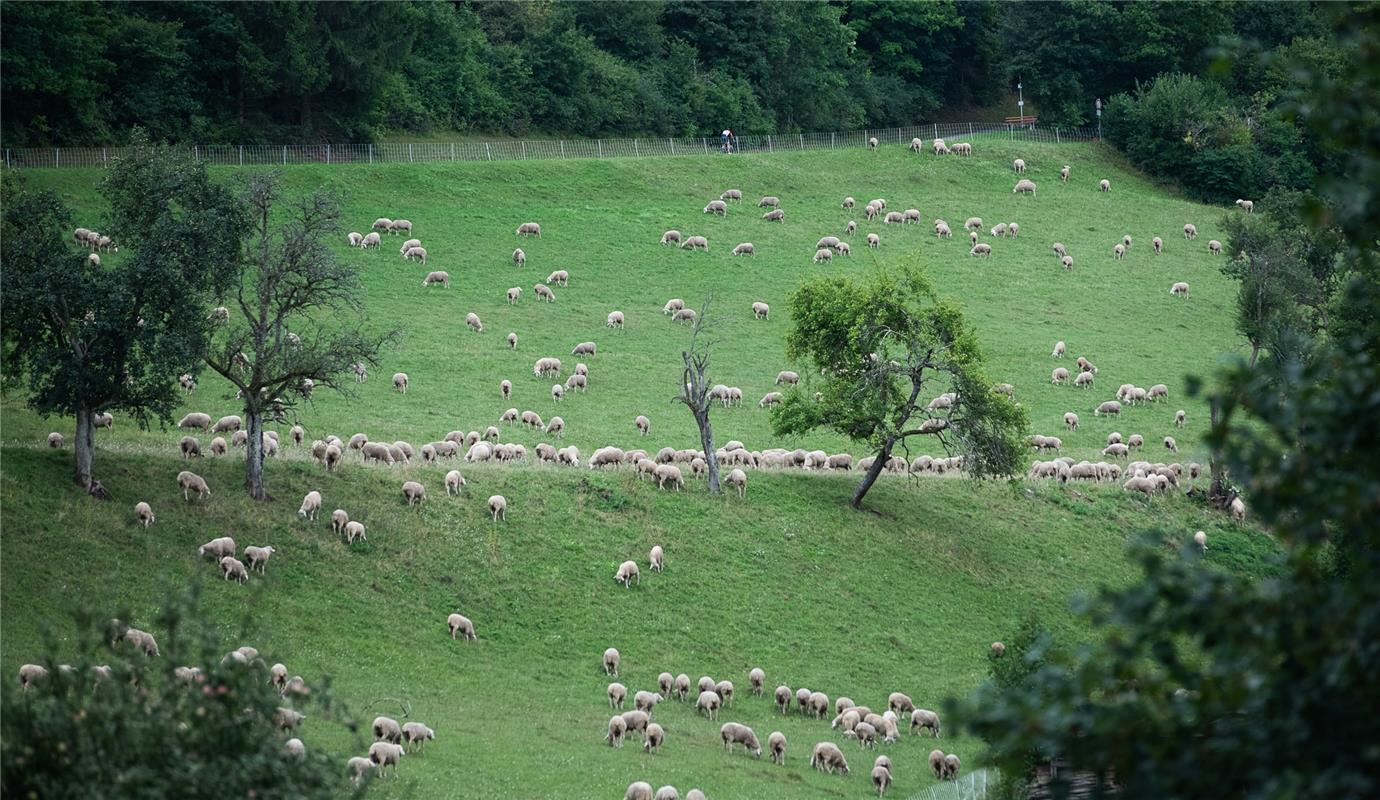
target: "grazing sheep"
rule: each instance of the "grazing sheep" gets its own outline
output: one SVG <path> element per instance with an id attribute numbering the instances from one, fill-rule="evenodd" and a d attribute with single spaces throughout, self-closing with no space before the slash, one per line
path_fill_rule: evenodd
<path id="1" fill-rule="evenodd" d="M 240 430 L 242 426 L 242 421 L 240 417 L 236 415 L 228 415 L 219 419 L 211 429 L 211 432 L 216 433 L 232 432 Z"/>
<path id="2" fill-rule="evenodd" d="M 944 757 L 943 768 L 943 779 L 948 780 L 956 780 L 958 776 L 961 764 L 959 757 L 954 754 L 949 754 Z"/>
<path id="3" fill-rule="evenodd" d="M 225 556 L 219 560 L 219 567 L 224 580 L 228 581 L 233 579 L 239 583 L 247 583 L 249 578 L 247 569 L 243 563 L 232 556 Z"/>
<path id="4" fill-rule="evenodd" d="M 428 254 L 426 249 L 420 246 L 416 246 L 408 249 L 403 256 L 406 260 L 419 260 L 422 265 L 426 264 Z"/>
<path id="5" fill-rule="evenodd" d="M 681 249 L 702 250 L 708 252 L 709 246 L 706 236 L 695 235 L 686 238 L 680 247 Z"/>
<path id="6" fill-rule="evenodd" d="M 993 658 L 999 658 L 1005 655 L 1005 645 L 999 641 L 993 643 L 990 648 L 990 653 Z M 914 729 L 914 719 L 912 716 L 912 729 Z M 937 735 L 937 725 L 936 727 L 936 737 Z"/>
<path id="7" fill-rule="evenodd" d="M 696 704 L 696 711 L 705 713 L 710 720 L 716 720 L 721 703 L 720 695 L 714 691 L 703 691 L 699 694 Z"/>
<path id="8" fill-rule="evenodd" d="M 899 713 L 913 712 L 915 708 L 914 704 L 910 697 L 900 692 L 892 692 L 888 698 L 888 709 L 894 712 Z"/>
<path id="9" fill-rule="evenodd" d="M 559 359 L 552 357 L 543 357 L 538 359 L 534 363 L 533 374 L 538 377 L 558 376 L 561 371 L 562 363 Z"/>
<path id="10" fill-rule="evenodd" d="M 1239 496 L 1233 498 L 1229 504 L 1228 509 L 1232 519 L 1239 522 L 1244 521 L 1246 513 L 1246 506 Z"/>
<path id="11" fill-rule="evenodd" d="M 875 150 L 878 146 L 878 140 L 875 136 L 868 139 L 867 145 L 869 149 Z"/>
<path id="12" fill-rule="evenodd" d="M 837 770 L 844 775 L 849 774 L 849 768 L 842 752 L 833 742 L 818 742 L 813 750 L 810 761 L 811 768 L 826 771 L 831 775 Z"/>
<path id="13" fill-rule="evenodd" d="M 871 776 L 873 786 L 877 789 L 879 797 L 882 797 L 891 783 L 891 772 L 886 766 L 877 765 L 872 769 Z"/>
<path id="14" fill-rule="evenodd" d="M 775 196 L 764 196 L 759 200 L 758 207 L 764 207 L 777 208 L 780 204 L 780 199 Z"/>
<path id="15" fill-rule="evenodd" d="M 1071 270 L 1074 262 L 1071 256 L 1064 256 L 1061 260 L 1061 264 L 1065 270 Z"/>
<path id="16" fill-rule="evenodd" d="M 676 491 L 680 491 L 684 485 L 684 480 L 683 475 L 680 469 L 674 465 L 670 464 L 663 464 L 657 466 L 654 472 L 654 476 L 657 480 L 658 488 L 665 490 L 667 483 L 671 483 Z"/>
<path id="17" fill-rule="evenodd" d="M 808 710 L 816 719 L 822 719 L 827 715 L 829 708 L 828 696 L 821 692 L 811 692 L 808 698 L 807 705 Z"/>
<path id="18" fill-rule="evenodd" d="M 721 200 L 714 200 L 707 204 L 703 209 L 703 213 L 708 214 L 714 214 L 722 216 L 726 216 L 726 203 Z"/>
<path id="19" fill-rule="evenodd" d="M 1033 196 L 1036 194 L 1037 185 L 1034 182 L 1027 179 L 1022 179 L 1015 184 L 1012 191 L 1013 194 L 1022 193 L 1027 193 Z"/>
<path id="20" fill-rule="evenodd" d="M 356 541 L 367 541 L 366 530 L 364 524 L 356 520 L 348 520 L 344 526 L 344 534 L 347 545 L 352 544 Z"/>
<path id="21" fill-rule="evenodd" d="M 673 786 L 667 785 L 659 788 L 656 792 L 652 800 L 680 800 L 680 796 L 678 790 Z"/>
<path id="22" fill-rule="evenodd" d="M 935 778 L 942 779 L 944 775 L 944 754 L 942 750 L 937 749 L 930 752 L 928 759 L 929 765 Z"/>
<path id="23" fill-rule="evenodd" d="M 1207 549 L 1207 537 L 1204 531 L 1198 530 L 1193 536 L 1193 541 L 1201 553 Z"/>
<path id="24" fill-rule="evenodd" d="M 522 291 L 522 287 L 510 287 L 506 293 L 506 297 L 508 304 L 515 305 L 520 297 Z"/>
<path id="25" fill-rule="evenodd" d="M 529 236 L 534 235 L 541 239 L 541 225 L 535 222 L 526 222 L 519 225 L 515 232 L 515 235 L 522 236 Z"/>
<path id="26" fill-rule="evenodd" d="M 750 727 L 734 722 L 729 722 L 721 726 L 720 733 L 726 752 L 732 753 L 734 744 L 744 744 L 745 751 L 756 757 L 760 758 L 762 748 L 754 732 Z"/>
<path id="27" fill-rule="evenodd" d="M 1109 445 L 1101 451 L 1102 455 L 1117 458 L 1126 458 L 1129 454 L 1129 445 L 1121 443 L 1114 443 Z"/>
<path id="28" fill-rule="evenodd" d="M 908 148 L 909 151 L 919 153 L 923 146 L 923 141 L 919 138 L 913 138 Z"/>
<path id="29" fill-rule="evenodd" d="M 950 154 L 950 150 L 947 146 L 943 139 L 935 138 L 932 143 L 932 151 L 934 155 Z"/>
<path id="30" fill-rule="evenodd" d="M 1126 249 L 1123 244 L 1118 244 L 1114 246 L 1114 256 L 1117 260 L 1121 260 L 1124 256 Z"/>
<path id="31" fill-rule="evenodd" d="M 1094 373 L 1085 371 L 1079 373 L 1074 380 L 1075 385 L 1083 388 L 1087 388 L 1092 386 L 1094 382 Z"/>
<path id="32" fill-rule="evenodd" d="M 425 741 L 435 739 L 435 731 L 420 722 L 412 721 L 404 724 L 402 728 L 402 736 L 410 753 L 414 748 L 419 751 L 423 749 Z"/>
<path id="33" fill-rule="evenodd" d="M 549 287 L 544 284 L 538 283 L 533 286 L 534 293 L 538 298 L 550 303 L 556 300 L 554 293 Z"/>
<path id="34" fill-rule="evenodd" d="M 262 575 L 265 571 L 267 560 L 276 552 L 276 548 L 269 546 L 264 547 L 248 546 L 244 549 L 244 554 L 248 563 L 248 568 L 252 570 L 257 567 Z"/>
<path id="35" fill-rule="evenodd" d="M 635 781 L 629 785 L 625 793 L 624 800 L 654 800 L 652 787 L 649 783 L 642 781 Z"/>
<path id="36" fill-rule="evenodd" d="M 375 231 L 365 235 L 360 245 L 360 249 L 378 249 L 381 245 L 381 236 Z"/>
<path id="37" fill-rule="evenodd" d="M 1104 179 L 1099 182 L 1099 192 L 1110 192 L 1111 186 L 1109 180 Z"/>
<path id="38" fill-rule="evenodd" d="M 891 212 L 887 212 L 883 220 L 883 224 L 905 224 L 905 218 L 904 213 L 893 211 Z"/>
<path id="39" fill-rule="evenodd" d="M 1066 412 L 1064 415 L 1064 423 L 1069 430 L 1077 430 L 1079 426 L 1079 418 L 1077 414 L 1073 412 Z"/>
<path id="40" fill-rule="evenodd" d="M 597 346 L 595 342 L 589 341 L 578 343 L 571 351 L 571 355 L 588 355 L 593 356 L 597 355 Z"/>
<path id="41" fill-rule="evenodd" d="M 649 723 L 646 729 L 643 750 L 649 753 L 654 752 L 659 753 L 661 748 L 664 743 L 665 733 L 663 727 L 656 723 Z"/>
<path id="42" fill-rule="evenodd" d="M 1018 158 L 1013 161 L 1013 169 L 1015 173 L 1022 174 L 1026 172 L 1026 165 L 1023 159 Z"/>
<path id="43" fill-rule="evenodd" d="M 445 475 L 444 482 L 448 496 L 460 494 L 460 487 L 466 485 L 466 481 L 459 470 L 451 470 Z"/>
<path id="44" fill-rule="evenodd" d="M 405 255 L 410 248 L 421 246 L 420 240 L 415 238 L 406 240 L 400 247 L 398 251 L 405 256 Z"/>
<path id="45" fill-rule="evenodd" d="M 1183 228 L 1184 237 L 1189 240 L 1195 239 L 1197 235 L 1197 230 L 1195 225 L 1190 223 L 1184 225 Z"/>
<path id="46" fill-rule="evenodd" d="M 1152 238 L 1152 248 L 1155 254 L 1157 255 L 1161 254 L 1163 246 L 1163 240 L 1157 236 Z"/>
<path id="47" fill-rule="evenodd" d="M 940 221 L 935 224 L 935 233 L 938 238 L 952 238 L 952 232 L 947 223 Z"/>
<path id="48" fill-rule="evenodd" d="M 774 698 L 777 709 L 783 714 L 788 714 L 790 710 L 793 698 L 790 688 L 784 685 L 779 685 L 774 692 Z"/>
<path id="49" fill-rule="evenodd" d="M 1053 370 L 1051 374 L 1051 380 L 1052 384 L 1058 385 L 1066 382 L 1069 377 L 1069 372 L 1066 368 L 1060 367 Z"/>
<path id="50" fill-rule="evenodd" d="M 731 256 L 750 255 L 755 255 L 755 246 L 751 243 L 745 242 L 735 246 L 731 252 Z"/>
<path id="51" fill-rule="evenodd" d="M 402 486 L 401 491 L 409 506 L 425 502 L 426 496 L 424 485 L 414 481 L 406 481 Z"/>
<path id="52" fill-rule="evenodd" d="M 1246 213 L 1249 214 L 1253 213 L 1254 206 L 1254 202 L 1250 200 L 1238 199 L 1234 203 Z"/>
<path id="53" fill-rule="evenodd" d="M 1067 183 L 1070 173 L 1070 168 L 1068 165 L 1064 165 L 1060 171 L 1060 179 L 1062 183 Z"/>
<path id="54" fill-rule="evenodd" d="M 767 303 L 759 301 L 754 301 L 751 306 L 755 319 L 769 319 L 770 308 Z"/>
<path id="55" fill-rule="evenodd" d="M 784 211 L 779 209 L 778 209 L 765 213 L 761 216 L 762 219 L 769 222 L 774 221 L 784 223 Z"/>
<path id="56" fill-rule="evenodd" d="M 380 776 L 384 775 L 387 767 L 391 765 L 395 776 L 402 757 L 405 751 L 401 745 L 389 742 L 380 741 L 372 744 L 369 750 L 369 759 L 376 767 Z"/>
<path id="57" fill-rule="evenodd" d="M 488 498 L 487 507 L 491 515 L 492 521 L 497 522 L 500 517 L 506 522 L 506 513 L 507 501 L 505 497 L 501 495 L 494 495 Z"/>
<path id="58" fill-rule="evenodd" d="M 991 246 L 985 243 L 976 243 L 970 251 L 970 256 L 975 256 L 990 257 L 992 252 Z"/>
<path id="59" fill-rule="evenodd" d="M 521 248 L 517 248 L 513 252 L 511 257 L 514 265 L 520 267 L 525 265 L 527 259 L 525 253 Z"/>
<path id="60" fill-rule="evenodd" d="M 1110 415 L 1119 415 L 1121 411 L 1121 404 L 1116 401 L 1106 401 L 1099 405 L 1095 410 L 1095 416 Z"/>
<path id="61" fill-rule="evenodd" d="M 922 730 L 928 730 L 935 739 L 940 737 L 940 718 L 935 712 L 924 709 L 912 709 L 911 716 L 910 733 L 915 734 Z"/>
<path id="62" fill-rule="evenodd" d="M 197 490 L 199 499 L 203 499 L 210 496 L 211 492 L 203 478 L 189 471 L 183 471 L 178 473 L 177 478 L 178 487 L 182 489 L 184 496 L 184 500 L 190 500 L 189 492 L 193 490 Z"/>
<path id="63" fill-rule="evenodd" d="M 1219 255 L 1222 253 L 1222 246 L 1220 242 L 1216 240 L 1210 240 L 1208 244 L 1209 253 Z"/>
<path id="64" fill-rule="evenodd" d="M 732 705 L 734 693 L 734 686 L 731 681 L 723 680 L 714 685 L 714 689 L 720 696 L 725 706 Z"/>
<path id="65" fill-rule="evenodd" d="M 779 404 L 784 401 L 784 394 L 778 391 L 774 391 L 766 394 L 759 402 L 759 407 L 762 408 Z"/>
<path id="66" fill-rule="evenodd" d="M 1179 428 L 1182 428 L 1186 426 L 1186 410 L 1181 409 L 1176 412 L 1174 418 L 1174 425 Z"/>
<path id="67" fill-rule="evenodd" d="M 467 617 L 458 613 L 451 613 L 447 619 L 447 626 L 451 636 L 452 640 L 461 637 L 468 641 L 473 641 L 477 640 L 474 626 L 471 620 Z"/>
<path id="68" fill-rule="evenodd" d="M 857 227 L 857 223 L 853 220 L 849 220 L 845 227 L 845 235 L 852 235 L 856 233 Z"/>
<path id="69" fill-rule="evenodd" d="M 821 248 L 816 251 L 812 260 L 815 263 L 819 263 L 823 261 L 831 261 L 833 256 L 833 251 L 828 248 Z"/>
<path id="70" fill-rule="evenodd" d="M 626 687 L 622 684 L 618 682 L 613 682 L 608 684 L 607 691 L 607 695 L 611 709 L 612 708 L 622 709 L 626 699 L 627 691 Z M 622 721 L 621 715 L 613 718 Z"/>
<path id="71" fill-rule="evenodd" d="M 733 201 L 740 201 L 744 198 L 741 190 L 735 189 L 727 189 L 720 196 L 720 200 Z"/>
<path id="72" fill-rule="evenodd" d="M 725 477 L 725 484 L 736 489 L 740 499 L 745 498 L 746 488 L 746 473 L 741 469 L 735 468 Z"/>
<path id="73" fill-rule="evenodd" d="M 644 691 L 640 691 L 636 693 L 634 700 L 634 706 L 636 710 L 643 711 L 650 716 L 655 706 L 661 699 L 660 695 L 654 692 Z"/>
<path id="74" fill-rule="evenodd" d="M 970 156 L 972 153 L 972 145 L 969 143 L 957 143 L 950 148 L 950 150 L 953 154 L 963 156 Z"/>
<path id="75" fill-rule="evenodd" d="M 1163 444 L 1166 449 L 1178 453 L 1177 441 L 1171 436 L 1166 436 L 1163 440 Z"/>
<path id="76" fill-rule="evenodd" d="M 1148 390 L 1146 399 L 1153 401 L 1167 400 L 1168 394 L 1168 390 L 1166 384 L 1155 384 Z"/>
<path id="77" fill-rule="evenodd" d="M 1188 283 L 1184 282 L 1175 282 L 1169 291 L 1170 295 L 1177 295 L 1184 299 L 1188 299 L 1190 287 Z"/>
<path id="78" fill-rule="evenodd" d="M 1067 251 L 1066 247 L 1063 243 L 1057 242 L 1052 245 L 1052 251 L 1058 256 L 1062 257 L 1067 255 Z"/>
<path id="79" fill-rule="evenodd" d="M 406 373 L 400 372 L 394 374 L 392 378 L 392 384 L 393 388 L 403 394 L 406 394 L 409 384 L 409 378 Z"/>

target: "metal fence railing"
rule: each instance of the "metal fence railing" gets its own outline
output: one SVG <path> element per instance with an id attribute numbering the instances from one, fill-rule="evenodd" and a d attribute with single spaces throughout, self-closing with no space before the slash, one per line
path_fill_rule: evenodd
<path id="1" fill-rule="evenodd" d="M 385 163 L 663 157 L 713 154 L 721 151 L 719 137 L 653 137 L 598 139 L 505 140 L 490 142 L 280 145 L 184 145 L 194 156 L 212 165 L 243 166 L 318 164 L 362 164 Z M 842 132 L 758 135 L 734 137 L 733 148 L 736 153 L 766 153 L 867 147 L 873 137 L 880 146 L 906 146 L 914 139 L 921 139 L 926 152 L 934 138 L 943 138 L 951 145 L 960 141 L 1001 139 L 1055 143 L 1095 141 L 1097 130 L 981 123 L 944 123 L 881 129 L 870 129 Z M 126 151 L 123 147 L 58 147 L 52 148 L 5 148 L 4 166 L 10 168 L 106 167 Z"/>

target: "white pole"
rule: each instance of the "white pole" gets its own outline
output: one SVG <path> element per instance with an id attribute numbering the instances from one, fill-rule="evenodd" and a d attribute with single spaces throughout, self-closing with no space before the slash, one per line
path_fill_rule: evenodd
<path id="1" fill-rule="evenodd" d="M 487 159 L 492 162 L 492 156 L 489 143 L 485 142 L 486 153 Z"/>

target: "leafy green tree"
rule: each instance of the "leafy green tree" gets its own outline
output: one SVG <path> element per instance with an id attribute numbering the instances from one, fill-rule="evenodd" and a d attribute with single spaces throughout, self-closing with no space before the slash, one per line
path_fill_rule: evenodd
<path id="1" fill-rule="evenodd" d="M 247 451 L 245 489 L 254 500 L 268 499 L 263 480 L 265 416 L 278 417 L 296 400 L 308 400 L 316 387 L 343 391 L 354 382 L 342 378 L 358 363 L 376 364 L 379 351 L 398 336 L 396 331 L 374 336 L 365 332 L 358 275 L 351 266 L 339 262 L 326 240 L 338 231 L 339 209 L 334 200 L 319 191 L 282 207 L 278 177 L 255 173 L 248 177 L 243 200 L 248 215 L 241 259 L 235 263 L 231 305 L 205 351 L 205 364 L 237 388 L 243 404 Z"/>
<path id="2" fill-rule="evenodd" d="M 3 97 L 3 119 L 0 124 L 6 146 L 34 146 L 53 142 L 79 144 L 96 143 L 111 135 L 105 98 L 107 82 L 115 77 L 118 65 L 105 58 L 104 46 L 108 21 L 104 7 L 97 4 L 9 3 L 0 6 L 0 25 L 5 32 L 6 46 L 0 49 L 0 93 Z"/>
<path id="3" fill-rule="evenodd" d="M 849 503 L 857 509 L 895 451 L 916 437 L 931 437 L 948 450 L 962 454 L 965 470 L 977 477 L 1015 474 L 1024 448 L 1025 414 L 1009 398 L 996 392 L 983 374 L 983 361 L 975 335 L 956 306 L 939 298 L 923 275 L 913 266 L 894 276 L 883 274 L 866 281 L 841 276 L 811 280 L 799 287 L 789 299 L 792 326 L 786 340 L 789 358 L 807 361 L 821 376 L 817 400 L 806 390 L 793 390 L 771 416 L 776 435 L 797 435 L 825 426 L 868 446 L 876 456 Z M 951 407 L 932 413 L 926 406 L 929 398 L 942 390 L 957 394 Z"/>
<path id="4" fill-rule="evenodd" d="M 92 487 L 93 415 L 113 411 L 125 411 L 143 428 L 154 422 L 167 423 L 182 400 L 177 380 L 181 373 L 196 373 L 207 333 L 199 310 L 206 299 L 223 286 L 239 251 L 238 235 L 243 218 L 232 194 L 211 182 L 204 167 L 164 147 L 152 146 L 138 133 L 135 151 L 114 163 L 101 188 L 111 207 L 108 232 L 121 247 L 97 265 L 71 246 L 72 212 L 52 192 L 7 191 L 3 233 L 0 237 L 0 273 L 5 301 L 4 338 L 10 353 L 3 366 L 8 377 L 28 379 L 28 404 L 40 413 L 75 417 L 74 480 L 84 488 Z"/>
<path id="5" fill-rule="evenodd" d="M 308 713 L 314 730 L 349 726 L 349 712 L 332 699 L 328 680 L 312 685 L 310 695 L 281 699 L 269 680 L 263 656 L 245 664 L 222 660 L 229 646 L 220 642 L 215 623 L 197 609 L 195 590 L 171 599 L 155 621 L 160 655 L 150 658 L 126 642 L 110 644 L 123 625 L 107 627 L 100 613 L 77 612 L 74 639 L 61 649 L 49 641 L 45 657 L 32 659 L 48 673 L 24 691 L 10 687 L 0 697 L 0 790 L 8 797 L 205 797 L 324 798 L 362 795 L 368 784 L 353 790 L 343 776 L 342 759 L 310 745 L 302 757 L 288 756 L 283 747 L 292 733 L 282 731 L 274 719 L 281 705 Z M 179 665 L 196 667 L 200 672 L 190 679 L 177 678 L 172 669 Z M 358 734 L 352 737 L 357 752 L 368 747 Z"/>

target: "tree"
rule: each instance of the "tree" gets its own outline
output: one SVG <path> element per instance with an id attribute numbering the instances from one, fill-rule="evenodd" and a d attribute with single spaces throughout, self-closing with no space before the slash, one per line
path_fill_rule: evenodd
<path id="1" fill-rule="evenodd" d="M 718 467 L 709 415 L 713 400 L 710 395 L 711 389 L 707 376 L 713 342 L 707 338 L 712 295 L 705 299 L 693 325 L 689 349 L 682 351 L 683 369 L 680 395 L 675 399 L 688 407 L 693 415 L 700 433 L 702 447 L 707 464 L 708 490 L 712 495 L 720 492 Z"/>
<path id="2" fill-rule="evenodd" d="M 945 448 L 962 454 L 966 471 L 977 477 L 1013 475 L 1024 447 L 1025 414 L 1006 397 L 997 393 L 982 374 L 982 357 L 974 335 L 957 307 L 939 298 L 919 271 L 909 267 L 898 276 L 882 275 L 865 282 L 846 277 L 820 278 L 800 286 L 789 299 L 793 327 L 787 337 L 788 357 L 809 360 L 823 376 L 817 401 L 798 388 L 772 414 L 772 426 L 777 435 L 797 435 L 819 427 L 830 427 L 853 440 L 865 442 L 877 455 L 849 502 L 857 509 L 896 449 L 915 437 L 934 437 Z M 922 400 L 940 387 L 957 395 L 952 405 L 931 413 Z"/>
<path id="3" fill-rule="evenodd" d="M 348 383 L 341 379 L 357 363 L 377 364 L 379 351 L 398 336 L 396 331 L 374 336 L 364 332 L 356 270 L 339 262 L 325 241 L 338 231 L 339 208 L 333 199 L 319 191 L 279 208 L 280 188 L 276 175 L 249 175 L 243 197 L 249 218 L 242 259 L 237 263 L 232 302 L 234 314 L 219 315 L 224 321 L 205 353 L 205 364 L 236 387 L 244 405 L 247 451 L 245 487 L 251 497 L 260 501 L 268 497 L 263 484 L 263 425 L 266 412 L 277 418 L 297 399 L 309 399 L 315 387 L 344 391 Z M 354 321 L 344 317 L 350 311 L 360 315 Z M 285 219 L 280 225 L 274 215 Z"/>
<path id="4" fill-rule="evenodd" d="M 0 259 L 7 322 L 3 335 L 10 354 L 3 366 L 8 377 L 27 377 L 30 407 L 44 415 L 75 416 L 74 479 L 83 489 L 92 487 L 93 415 L 114 411 L 128 412 L 140 427 L 167 421 L 183 399 L 176 380 L 182 373 L 197 373 L 206 333 L 197 310 L 225 281 L 238 253 L 242 216 L 232 194 L 211 182 L 204 167 L 167 148 L 150 145 L 139 132 L 133 152 L 114 163 L 101 188 L 111 206 L 108 234 L 121 245 L 119 253 L 105 253 L 99 266 L 69 245 L 72 213 L 54 194 L 8 187 Z"/>

